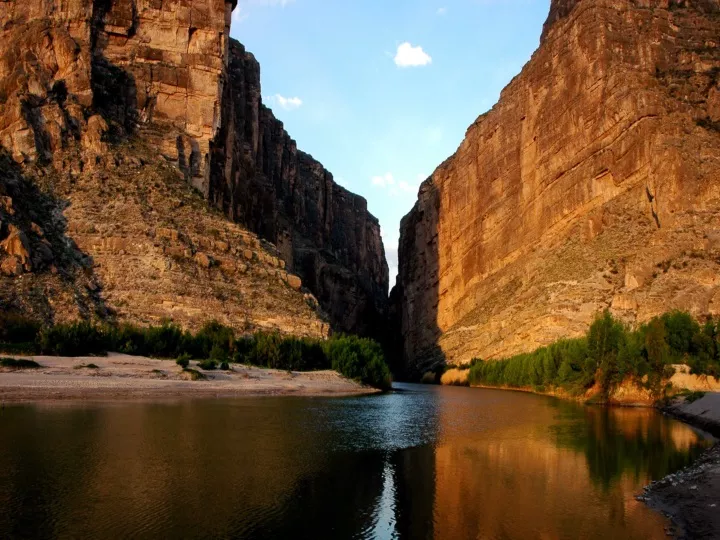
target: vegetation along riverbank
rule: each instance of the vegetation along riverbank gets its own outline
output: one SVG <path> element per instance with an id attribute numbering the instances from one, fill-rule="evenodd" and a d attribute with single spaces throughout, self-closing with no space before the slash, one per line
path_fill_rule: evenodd
<path id="1" fill-rule="evenodd" d="M 107 385 L 112 377 L 153 380 L 153 384 L 142 383 L 149 393 L 158 380 L 191 381 L 234 381 L 233 373 L 238 372 L 242 383 L 214 389 L 225 393 L 247 390 L 248 380 L 258 376 L 259 369 L 249 375 L 250 366 L 270 370 L 261 379 L 272 372 L 285 379 L 285 375 L 298 376 L 307 383 L 312 380 L 315 389 L 309 393 L 324 393 L 320 380 L 330 381 L 331 391 L 342 393 L 357 393 L 371 389 L 389 390 L 391 375 L 380 346 L 373 340 L 350 336 L 336 336 L 326 340 L 303 338 L 264 333 L 237 336 L 233 329 L 216 322 L 209 322 L 195 334 L 168 322 L 159 326 L 141 327 L 127 324 L 121 325 L 95 324 L 84 322 L 43 327 L 23 318 L 5 316 L 0 319 L 0 350 L 7 358 L 0 367 L 0 385 L 5 399 L 22 392 L 20 381 L 26 378 L 25 391 L 45 374 L 59 376 L 64 380 L 88 377 L 104 377 Z M 335 379 L 311 374 L 326 374 L 335 371 L 354 385 L 337 388 Z M 110 352 L 125 355 L 124 359 L 115 357 L 109 363 L 92 360 L 105 357 Z M 126 384 L 108 386 L 109 393 L 124 390 Z M 93 379 L 93 393 L 102 393 L 102 387 Z M 254 388 L 260 393 L 267 391 L 266 387 Z M 172 392 L 179 389 L 160 384 Z M 67 397 L 74 392 L 58 392 Z M 15 357 L 24 357 L 25 361 L 18 362 Z M 272 387 L 278 391 L 293 389 Z"/>
<path id="2" fill-rule="evenodd" d="M 652 406 L 678 394 L 699 391 L 720 391 L 720 320 L 708 319 L 702 326 L 687 313 L 677 311 L 666 314 L 636 328 L 631 328 L 616 319 L 607 311 L 598 315 L 585 336 L 575 339 L 562 340 L 532 352 L 505 359 L 485 361 L 476 358 L 471 364 L 450 369 L 439 376 L 442 384 L 458 384 L 529 391 L 571 399 L 610 404 Z"/>

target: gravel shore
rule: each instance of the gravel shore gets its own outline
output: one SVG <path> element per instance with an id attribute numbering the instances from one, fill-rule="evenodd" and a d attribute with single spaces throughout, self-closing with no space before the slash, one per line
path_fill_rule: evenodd
<path id="1" fill-rule="evenodd" d="M 673 524 L 671 532 L 676 538 L 686 539 L 703 538 L 720 539 L 720 444 L 704 453 L 693 465 L 649 485 L 637 498 L 670 518 Z M 667 407 L 664 412 L 712 434 L 716 437 L 720 437 L 720 393 L 708 393 L 702 398 L 690 403 L 678 402 Z"/>

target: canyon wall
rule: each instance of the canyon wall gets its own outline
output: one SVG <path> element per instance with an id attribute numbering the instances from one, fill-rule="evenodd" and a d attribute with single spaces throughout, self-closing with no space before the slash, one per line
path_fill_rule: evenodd
<path id="1" fill-rule="evenodd" d="M 474 122 L 456 153 L 440 166 L 421 187 L 416 205 L 401 225 L 398 284 L 392 295 L 408 372 L 420 372 L 440 362 L 465 363 L 474 358 L 490 359 L 528 351 L 553 341 L 583 333 L 598 311 L 608 308 L 628 323 L 638 323 L 674 308 L 686 310 L 699 317 L 720 312 L 720 10 L 719 0 L 553 0 L 539 47 L 521 73 L 504 89 L 498 103 Z"/>
<path id="2" fill-rule="evenodd" d="M 301 152 L 272 112 L 261 103 L 260 66 L 254 57 L 233 39 L 230 53 L 229 76 L 225 89 L 220 133 L 213 144 L 212 171 L 209 189 L 210 200 L 228 216 L 276 244 L 291 269 L 303 278 L 303 282 L 318 298 L 337 330 L 373 335 L 383 331 L 387 303 L 389 276 L 378 220 L 368 212 L 366 200 L 337 185 L 328 171 L 310 155 Z"/>
<path id="3" fill-rule="evenodd" d="M 229 37 L 231 14 L 237 0 L 26 0 L 0 0 L 0 306 L 47 320 L 111 317 L 146 324 L 169 318 L 193 329 L 212 317 L 242 330 L 275 329 L 300 335 L 327 336 L 329 321 L 339 330 L 371 333 L 385 313 L 388 276 L 377 220 L 368 213 L 365 200 L 340 188 L 320 164 L 301 152 L 261 101 L 258 63 Z"/>

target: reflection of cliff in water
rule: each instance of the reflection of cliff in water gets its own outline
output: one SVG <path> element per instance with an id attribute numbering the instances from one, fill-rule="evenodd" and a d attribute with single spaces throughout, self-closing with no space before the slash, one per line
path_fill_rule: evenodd
<path id="1" fill-rule="evenodd" d="M 439 412 L 441 439 L 435 450 L 434 538 L 522 538 L 599 537 L 646 538 L 664 536 L 663 518 L 633 499 L 645 484 L 689 462 L 706 445 L 688 427 L 665 418 L 653 410 L 595 408 L 512 392 L 454 389 L 453 393 L 480 392 L 473 407 L 462 408 L 448 398 Z M 457 424 L 464 424 L 467 429 L 459 429 Z"/>
<path id="2" fill-rule="evenodd" d="M 692 430 L 678 422 L 672 421 L 651 409 L 609 408 L 605 407 L 583 407 L 579 416 L 576 408 L 560 402 L 553 402 L 561 412 L 564 408 L 568 412 L 562 415 L 569 421 L 552 427 L 558 448 L 570 448 L 585 455 L 589 472 L 593 481 L 608 489 L 612 483 L 627 475 L 640 482 L 661 478 L 688 465 L 707 448 L 707 443 L 699 439 Z"/>

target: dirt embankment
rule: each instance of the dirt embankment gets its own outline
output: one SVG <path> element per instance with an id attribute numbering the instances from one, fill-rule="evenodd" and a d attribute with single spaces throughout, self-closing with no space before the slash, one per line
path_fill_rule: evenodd
<path id="1" fill-rule="evenodd" d="M 12 402 L 79 399 L 84 400 L 177 398 L 198 397 L 234 397 L 259 395 L 338 396 L 374 393 L 378 391 L 347 379 L 333 371 L 305 372 L 293 372 L 264 369 L 232 364 L 232 371 L 202 371 L 192 362 L 190 367 L 200 372 L 206 380 L 188 380 L 190 376 L 172 361 L 117 354 L 110 354 L 106 357 L 68 358 L 60 357 L 32 357 L 42 368 L 29 370 L 0 369 L 0 402 Z"/>

